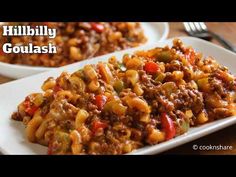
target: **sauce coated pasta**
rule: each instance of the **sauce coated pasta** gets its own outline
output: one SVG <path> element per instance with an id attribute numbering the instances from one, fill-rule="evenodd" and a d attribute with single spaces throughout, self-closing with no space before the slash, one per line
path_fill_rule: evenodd
<path id="1" fill-rule="evenodd" d="M 146 51 L 138 51 L 132 54 L 128 54 L 124 55 L 121 61 L 114 57 L 110 58 L 107 63 L 102 63 L 87 65 L 83 68 L 71 74 L 64 72 L 57 78 L 48 78 L 42 86 L 43 93 L 34 93 L 27 96 L 23 102 L 19 104 L 18 111 L 13 114 L 12 118 L 16 120 L 23 121 L 26 125 L 26 132 L 29 141 L 39 143 L 48 147 L 48 154 L 123 154 L 131 152 L 139 148 L 149 145 L 153 145 L 170 140 L 188 131 L 190 127 L 197 126 L 219 119 L 231 116 L 236 115 L 236 78 L 230 73 L 226 67 L 222 66 L 211 57 L 202 58 L 201 54 L 196 52 L 190 47 L 185 47 L 180 40 L 174 39 L 172 47 L 156 48 Z"/>

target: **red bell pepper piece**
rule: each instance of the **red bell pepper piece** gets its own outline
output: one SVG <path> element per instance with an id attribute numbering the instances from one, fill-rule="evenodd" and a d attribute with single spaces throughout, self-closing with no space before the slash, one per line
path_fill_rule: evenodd
<path id="1" fill-rule="evenodd" d="M 102 110 L 107 100 L 107 97 L 104 95 L 96 95 L 95 98 L 95 103 L 99 110 Z"/>
<path id="2" fill-rule="evenodd" d="M 38 107 L 36 106 L 31 102 L 29 97 L 26 97 L 26 98 L 23 104 L 25 107 L 25 112 L 31 116 L 35 115 L 34 114 L 38 109 Z"/>
<path id="3" fill-rule="evenodd" d="M 98 120 L 97 120 L 93 122 L 92 125 L 92 132 L 95 133 L 96 133 L 98 129 L 102 128 L 103 129 L 108 127 L 108 124 L 104 122 L 102 122 Z"/>
<path id="4" fill-rule="evenodd" d="M 173 138 L 176 134 L 176 130 L 174 126 L 173 120 L 165 113 L 162 113 L 161 116 L 161 122 L 163 130 L 164 131 L 166 135 L 165 139 L 168 140 Z"/>
<path id="5" fill-rule="evenodd" d="M 160 69 L 159 68 L 158 64 L 152 61 L 145 63 L 144 69 L 147 73 L 152 74 L 158 73 L 156 72 Z"/>
<path id="6" fill-rule="evenodd" d="M 105 28 L 104 25 L 98 23 L 92 22 L 91 25 L 92 29 L 96 31 L 98 33 L 102 33 L 103 32 Z"/>

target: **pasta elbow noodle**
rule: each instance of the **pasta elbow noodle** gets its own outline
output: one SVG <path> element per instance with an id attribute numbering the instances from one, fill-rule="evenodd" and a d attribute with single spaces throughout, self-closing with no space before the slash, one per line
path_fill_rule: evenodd
<path id="1" fill-rule="evenodd" d="M 57 95 L 59 97 L 64 98 L 68 100 L 72 100 L 73 98 L 73 94 L 69 91 L 59 91 Z"/>
<path id="2" fill-rule="evenodd" d="M 75 122 L 75 126 L 77 130 L 81 125 L 83 125 L 86 120 L 89 116 L 89 114 L 86 110 L 82 109 L 80 109 L 77 114 L 76 117 Z"/>
<path id="3" fill-rule="evenodd" d="M 84 92 L 86 87 L 86 85 L 84 81 L 80 78 L 76 76 L 72 76 L 69 78 L 69 82 L 73 85 L 71 86 L 80 92 Z"/>
<path id="4" fill-rule="evenodd" d="M 98 66 L 99 71 L 102 76 L 102 77 L 106 83 L 107 82 L 108 84 L 112 84 L 114 80 L 113 76 L 110 69 L 109 68 L 107 64 L 103 63 L 99 63 Z"/>
<path id="5" fill-rule="evenodd" d="M 91 142 L 89 145 L 89 151 L 94 152 L 95 152 L 99 151 L 100 147 L 100 144 L 96 142 Z"/>
<path id="6" fill-rule="evenodd" d="M 71 141 L 72 139 L 72 144 L 71 146 L 72 152 L 74 155 L 78 155 L 81 154 L 81 153 L 83 149 L 82 140 L 81 136 L 77 130 L 73 130 L 70 135 Z"/>
<path id="7" fill-rule="evenodd" d="M 47 126 L 47 122 L 48 121 L 44 120 L 39 127 L 36 132 L 35 135 L 37 139 L 42 139 L 46 131 L 48 124 Z"/>
<path id="8" fill-rule="evenodd" d="M 70 59 L 77 61 L 82 60 L 82 55 L 80 50 L 81 49 L 73 46 L 71 47 L 70 48 Z"/>
<path id="9" fill-rule="evenodd" d="M 161 142 L 165 140 L 165 133 L 160 131 L 161 130 L 156 129 L 152 129 L 152 130 L 149 134 L 147 138 L 147 142 L 150 144 L 156 144 Z"/>
<path id="10" fill-rule="evenodd" d="M 90 65 L 86 65 L 84 68 L 84 70 L 85 76 L 91 80 L 97 79 L 97 74 L 93 67 Z"/>
<path id="11" fill-rule="evenodd" d="M 147 103 L 148 102 L 146 102 L 143 100 L 137 97 L 133 97 L 135 98 L 127 98 L 127 105 L 128 103 L 129 107 L 134 108 L 141 111 L 142 112 L 146 113 L 150 113 L 150 108 Z"/>
<path id="12" fill-rule="evenodd" d="M 134 86 L 134 92 L 135 92 L 137 96 L 141 96 L 144 92 L 143 89 L 142 89 L 140 84 L 138 83 L 137 82 Z"/>
<path id="13" fill-rule="evenodd" d="M 46 81 L 44 83 L 41 88 L 42 88 L 43 91 L 45 91 L 49 89 L 51 89 L 56 85 L 56 81 L 52 78 L 51 78 Z"/>
<path id="14" fill-rule="evenodd" d="M 128 80 L 132 83 L 133 87 L 139 80 L 139 75 L 137 71 L 135 70 L 127 70 L 126 72 L 126 76 Z"/>
<path id="15" fill-rule="evenodd" d="M 129 59 L 126 64 L 126 67 L 129 69 L 140 69 L 142 67 L 143 63 L 140 58 L 134 57 L 136 58 Z"/>
<path id="16" fill-rule="evenodd" d="M 88 87 L 90 91 L 94 92 L 99 89 L 100 85 L 98 81 L 97 80 L 93 80 L 89 83 Z"/>
<path id="17" fill-rule="evenodd" d="M 40 111 L 37 111 L 34 116 L 29 122 L 27 125 L 26 129 L 26 133 L 27 137 L 30 142 L 36 142 L 36 136 L 35 134 L 37 130 L 41 124 L 43 120 L 41 116 L 40 115 Z"/>

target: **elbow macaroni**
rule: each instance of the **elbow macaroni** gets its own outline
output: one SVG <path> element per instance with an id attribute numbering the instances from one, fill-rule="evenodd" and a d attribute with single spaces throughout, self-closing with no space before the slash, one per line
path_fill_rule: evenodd
<path id="1" fill-rule="evenodd" d="M 30 142 L 36 142 L 36 134 L 35 134 L 37 130 L 41 124 L 43 120 L 41 116 L 40 115 L 40 111 L 37 111 L 34 116 L 29 122 L 27 125 L 26 129 L 26 133 L 27 137 Z"/>

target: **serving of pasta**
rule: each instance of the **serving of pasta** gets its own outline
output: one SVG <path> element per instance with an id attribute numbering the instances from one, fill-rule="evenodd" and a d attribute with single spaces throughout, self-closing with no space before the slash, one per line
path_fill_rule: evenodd
<path id="1" fill-rule="evenodd" d="M 140 23 L 136 22 L 7 22 L 1 25 L 15 26 L 28 26 L 35 28 L 39 26 L 43 27 L 45 26 L 52 29 L 55 29 L 57 33 L 55 38 L 51 38 L 48 36 L 2 36 L 0 39 L 0 45 L 3 46 L 7 42 L 14 46 L 30 45 L 28 44 L 31 43 L 35 46 L 46 46 L 50 43 L 57 47 L 57 53 L 51 53 L 47 52 L 41 53 L 4 53 L 1 48 L 0 53 L 0 62 L 22 65 L 50 67 L 59 67 L 94 57 L 117 51 L 139 46 L 147 42 L 147 39 Z M 0 34 L 3 34 L 2 26 L 0 25 Z"/>
<path id="2" fill-rule="evenodd" d="M 125 54 L 122 58 L 110 57 L 107 62 L 86 65 L 82 68 L 71 74 L 64 72 L 57 78 L 49 77 L 42 85 L 42 93 L 33 93 L 27 96 L 18 106 L 18 110 L 12 114 L 12 119 L 22 121 L 26 127 L 26 134 L 29 142 L 38 143 L 48 147 L 48 154 L 88 154 L 93 155 L 114 154 L 125 154 L 145 146 L 155 145 L 172 139 L 187 132 L 190 127 L 198 126 L 219 119 L 236 115 L 236 77 L 230 73 L 228 69 L 218 63 L 211 57 L 203 57 L 191 47 L 185 47 L 180 39 L 174 39 L 172 47 L 155 48 L 145 51 L 137 51 L 131 54 Z"/>

